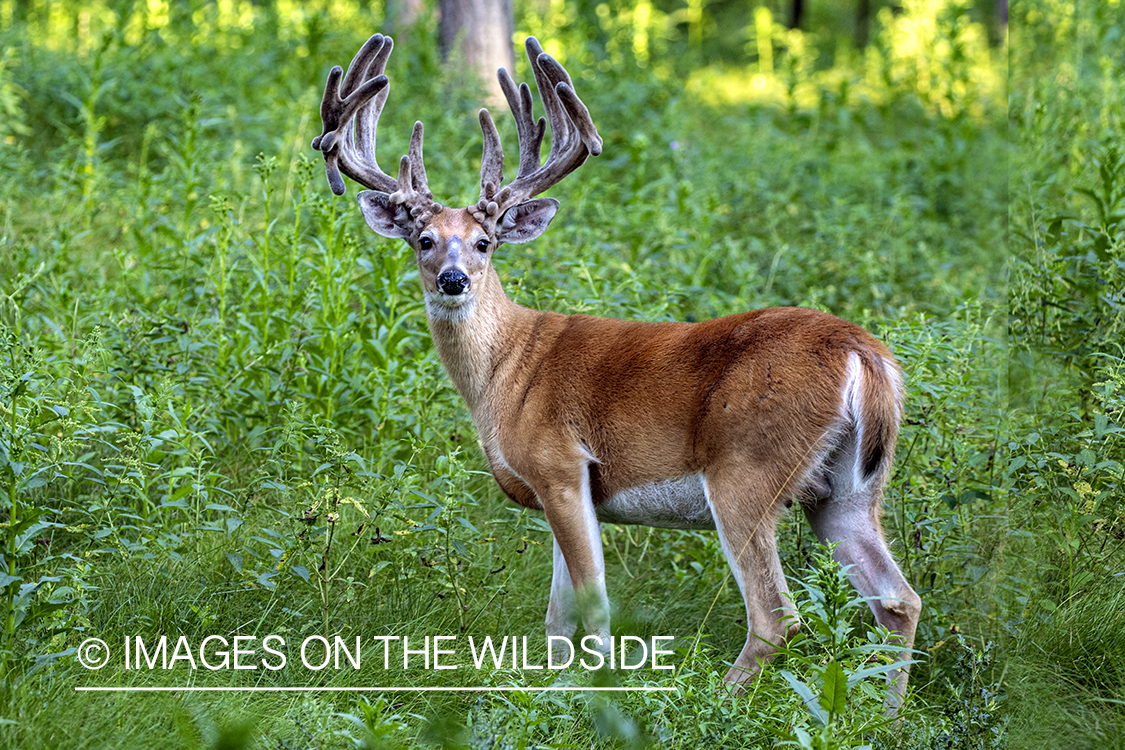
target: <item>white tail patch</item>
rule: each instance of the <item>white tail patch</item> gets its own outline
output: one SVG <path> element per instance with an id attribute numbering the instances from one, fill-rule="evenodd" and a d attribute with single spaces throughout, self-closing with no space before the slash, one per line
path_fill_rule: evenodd
<path id="1" fill-rule="evenodd" d="M 848 356 L 842 393 L 841 416 L 846 419 L 850 418 L 859 423 L 862 412 L 862 386 L 863 368 L 858 354 L 852 351 Z"/>
<path id="2" fill-rule="evenodd" d="M 842 393 L 841 417 L 845 425 L 852 428 L 852 435 L 849 439 L 852 443 L 839 459 L 842 466 L 837 466 L 836 477 L 838 482 L 845 481 L 852 488 L 857 488 L 863 485 L 861 462 L 861 448 L 864 430 L 863 413 L 863 398 L 862 379 L 864 375 L 863 365 L 858 354 L 852 351 L 848 356 Z M 841 476 L 846 471 L 848 476 Z"/>

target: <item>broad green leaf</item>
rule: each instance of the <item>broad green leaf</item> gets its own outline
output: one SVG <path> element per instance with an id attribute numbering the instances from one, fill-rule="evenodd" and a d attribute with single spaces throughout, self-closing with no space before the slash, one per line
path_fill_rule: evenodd
<path id="1" fill-rule="evenodd" d="M 790 685 L 793 689 L 801 698 L 817 722 L 823 726 L 828 724 L 828 715 L 818 704 L 817 696 L 813 692 L 811 688 L 799 680 L 790 672 L 786 670 L 781 670 L 780 674 Z"/>
<path id="2" fill-rule="evenodd" d="M 231 553 L 226 553 L 226 557 L 236 572 L 241 573 L 243 568 L 243 559 L 242 555 Z"/>
<path id="3" fill-rule="evenodd" d="M 899 660 L 889 664 L 882 664 L 866 668 L 853 673 L 848 677 L 847 681 L 848 687 L 854 686 L 857 682 L 868 677 L 886 673 L 896 669 L 900 669 L 908 666 L 914 661 L 910 660 Z"/>
<path id="4" fill-rule="evenodd" d="M 837 661 L 833 660 L 826 666 L 823 676 L 823 689 L 819 702 L 821 708 L 833 715 L 842 714 L 846 709 L 846 702 L 848 687 L 847 680 L 842 667 Z"/>

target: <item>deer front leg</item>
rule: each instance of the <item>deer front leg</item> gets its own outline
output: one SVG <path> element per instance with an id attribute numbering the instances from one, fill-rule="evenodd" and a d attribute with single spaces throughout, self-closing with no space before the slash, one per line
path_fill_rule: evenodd
<path id="1" fill-rule="evenodd" d="M 596 517 L 588 485 L 588 473 L 584 464 L 574 482 L 560 486 L 556 483 L 537 492 L 554 537 L 554 562 L 551 592 L 546 621 L 547 635 L 572 637 L 580 616 L 587 634 L 601 638 L 596 647 L 609 653 L 609 605 L 605 582 L 605 570 L 599 523 Z M 559 653 L 553 663 L 565 662 L 570 655 Z"/>

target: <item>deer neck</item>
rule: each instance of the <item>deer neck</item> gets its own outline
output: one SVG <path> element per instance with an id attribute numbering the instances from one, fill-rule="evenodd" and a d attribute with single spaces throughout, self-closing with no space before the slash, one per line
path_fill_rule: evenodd
<path id="1" fill-rule="evenodd" d="M 443 307 L 427 294 L 427 318 L 432 339 L 447 372 L 477 421 L 492 389 L 502 387 L 503 375 L 497 365 L 513 347 L 519 346 L 520 330 L 526 330 L 527 318 L 536 316 L 537 312 L 516 304 L 507 297 L 495 269 L 489 267 L 478 294 L 473 300 L 458 308 Z"/>

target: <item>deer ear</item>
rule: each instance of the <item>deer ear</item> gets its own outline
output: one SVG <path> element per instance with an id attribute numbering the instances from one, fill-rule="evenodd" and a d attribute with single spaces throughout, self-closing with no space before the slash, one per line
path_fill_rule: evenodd
<path id="1" fill-rule="evenodd" d="M 559 201 L 552 198 L 539 198 L 520 203 L 507 210 L 499 221 L 497 228 L 497 242 L 519 244 L 531 241 L 540 236 L 548 227 L 559 207 Z"/>
<path id="2" fill-rule="evenodd" d="M 382 192 L 369 190 L 360 192 L 357 197 L 362 213 L 370 228 L 379 235 L 390 238 L 408 239 L 414 231 L 414 222 L 405 206 L 401 203 L 391 201 L 389 194 Z"/>

